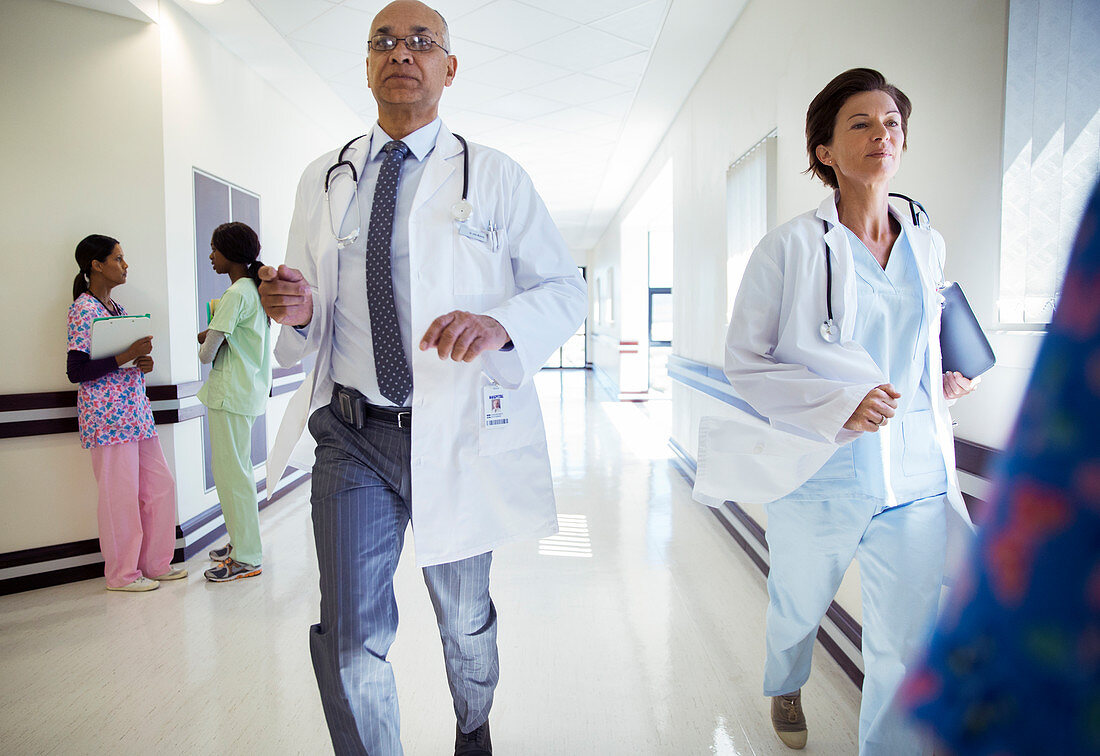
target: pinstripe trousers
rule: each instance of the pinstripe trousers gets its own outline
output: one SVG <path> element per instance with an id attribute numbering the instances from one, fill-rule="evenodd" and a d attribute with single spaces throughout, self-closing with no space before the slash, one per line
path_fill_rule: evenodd
<path id="1" fill-rule="evenodd" d="M 318 444 L 312 479 L 312 517 L 320 574 L 320 622 L 311 628 L 310 649 L 326 719 L 336 754 L 401 755 L 396 682 L 387 655 L 399 622 L 392 582 L 411 512 L 410 430 L 370 418 L 360 431 L 346 424 L 327 406 L 314 411 L 308 427 Z M 490 552 L 463 560 L 424 568 L 423 575 L 436 613 L 450 690 L 459 727 L 468 733 L 487 720 L 499 674 L 496 613 L 489 594 Z"/>

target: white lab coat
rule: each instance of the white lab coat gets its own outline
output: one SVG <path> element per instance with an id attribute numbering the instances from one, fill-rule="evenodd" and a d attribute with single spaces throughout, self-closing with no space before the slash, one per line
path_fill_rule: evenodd
<path id="1" fill-rule="evenodd" d="M 460 235 L 450 207 L 461 197 L 463 162 L 461 143 L 442 126 L 414 197 L 409 222 L 413 395 L 413 422 L 411 434 L 412 514 L 417 563 L 422 566 L 451 562 L 486 552 L 515 539 L 547 536 L 556 532 L 557 522 L 544 429 L 532 376 L 583 321 L 587 308 L 586 285 L 526 172 L 499 151 L 470 143 L 468 197 L 474 209 L 466 225 L 483 232 L 491 221 L 502 230 L 498 247 Z M 309 164 L 300 180 L 288 242 L 286 265 L 300 269 L 313 289 L 314 315 L 304 336 L 291 327 L 282 327 L 274 353 L 280 365 L 289 366 L 316 352 L 316 365 L 290 401 L 269 458 L 268 491 L 273 490 L 288 461 L 303 470 L 313 465 L 313 438 L 302 432 L 310 412 L 331 402 L 332 317 L 337 289 L 338 251 L 322 189 L 326 171 L 338 159 L 336 150 Z M 440 359 L 434 349 L 422 353 L 416 346 L 433 319 L 455 309 L 490 315 L 506 328 L 515 349 L 484 354 L 470 364 Z M 509 424 L 486 428 L 484 422 L 483 389 L 494 380 L 508 390 Z M 332 215 L 339 225 L 353 198 L 351 182 L 341 180 L 332 188 Z M 369 139 L 360 139 L 345 154 L 360 176 L 368 156 Z"/>
<path id="2" fill-rule="evenodd" d="M 736 411 L 729 416 L 703 418 L 700 424 L 698 470 L 694 493 L 696 500 L 715 506 L 726 500 L 766 504 L 794 491 L 819 470 L 839 447 L 859 435 L 842 427 L 869 391 L 888 380 L 864 348 L 853 340 L 857 295 L 853 256 L 846 233 L 840 228 L 834 193 L 826 198 L 817 210 L 801 215 L 767 234 L 752 253 L 740 285 L 726 341 L 725 372 L 733 388 L 756 412 Z M 931 396 L 936 432 L 948 477 L 948 563 L 954 565 L 972 530 L 957 480 L 951 417 L 937 377 L 943 375 L 939 341 L 941 298 L 936 288 L 942 283 L 945 248 L 941 235 L 932 229 L 914 226 L 908 217 L 890 208 L 910 239 L 924 292 L 924 308 L 929 321 L 927 364 L 932 380 Z M 840 339 L 834 344 L 824 341 L 819 330 L 826 317 L 825 240 L 831 253 L 833 279 L 832 310 L 840 331 Z M 880 444 L 889 442 L 889 434 L 879 433 Z M 822 219 L 831 225 L 826 235 Z"/>

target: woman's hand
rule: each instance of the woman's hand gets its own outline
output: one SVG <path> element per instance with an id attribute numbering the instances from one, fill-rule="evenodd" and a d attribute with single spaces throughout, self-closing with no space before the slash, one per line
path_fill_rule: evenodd
<path id="1" fill-rule="evenodd" d="M 204 344 L 208 331 L 208 329 L 205 329 L 197 334 L 197 339 L 199 344 Z"/>
<path id="2" fill-rule="evenodd" d="M 154 366 L 154 362 L 152 357 L 148 355 L 137 357 L 134 362 L 134 366 L 140 369 L 143 373 L 147 373 L 151 372 Z"/>
<path id="3" fill-rule="evenodd" d="M 125 351 L 116 356 L 116 361 L 119 367 L 135 360 L 140 357 L 150 355 L 152 348 L 151 344 L 152 336 L 148 336 L 137 340 L 130 345 Z M 150 366 L 152 361 L 150 360 Z"/>
<path id="4" fill-rule="evenodd" d="M 949 400 L 957 399 L 973 392 L 981 380 L 980 376 L 973 379 L 968 379 L 959 372 L 945 372 L 943 375 L 943 392 L 946 399 Z"/>
<path id="5" fill-rule="evenodd" d="M 879 386 L 871 390 L 862 400 L 843 427 L 849 430 L 860 432 L 876 432 L 887 423 L 888 419 L 894 416 L 897 405 L 897 400 L 901 395 L 890 383 Z"/>

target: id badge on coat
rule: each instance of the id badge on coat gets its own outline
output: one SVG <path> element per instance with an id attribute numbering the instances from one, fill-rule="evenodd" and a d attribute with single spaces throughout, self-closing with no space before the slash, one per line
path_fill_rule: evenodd
<path id="1" fill-rule="evenodd" d="M 511 392 L 497 385 L 490 385 L 483 388 L 483 403 L 484 425 L 487 428 L 506 426 L 510 421 L 510 406 Z"/>

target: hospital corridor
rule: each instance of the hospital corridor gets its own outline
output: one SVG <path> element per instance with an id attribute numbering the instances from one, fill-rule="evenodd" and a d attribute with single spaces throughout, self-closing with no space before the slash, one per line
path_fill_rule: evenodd
<path id="1" fill-rule="evenodd" d="M 1100 756 L 1100 96 L 1100 0 L 394 0 L 0 0 L 0 250 L 5 286 L 0 356 L 0 756 L 784 756 Z"/>
<path id="2" fill-rule="evenodd" d="M 501 679 L 493 712 L 494 746 L 501 753 L 541 755 L 780 754 L 787 750 L 772 734 L 761 686 L 766 591 L 762 575 L 708 508 L 691 501 L 689 486 L 670 459 L 667 402 L 619 403 L 598 387 L 589 372 L 545 370 L 538 377 L 558 499 L 560 535 L 501 549 L 494 555 L 492 591 L 501 622 Z M 135 602 L 128 595 L 103 595 L 101 581 L 92 580 L 0 597 L 0 637 L 4 637 L 4 690 L 0 704 L 0 740 L 8 754 L 156 753 L 331 754 L 309 658 L 306 629 L 317 618 L 317 569 L 308 513 L 307 484 L 263 511 L 262 528 L 270 564 L 261 578 L 229 587 L 204 583 L 205 554 L 187 561 L 191 576 Z M 407 547 L 394 580 L 402 623 L 390 656 L 397 678 L 403 743 L 408 754 L 445 753 L 453 724 L 439 640 L 423 581 Z M 816 754 L 854 753 L 859 690 L 819 645 L 805 703 Z"/>

